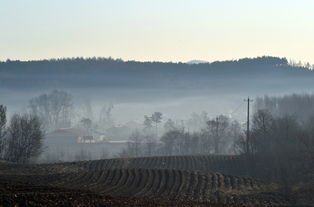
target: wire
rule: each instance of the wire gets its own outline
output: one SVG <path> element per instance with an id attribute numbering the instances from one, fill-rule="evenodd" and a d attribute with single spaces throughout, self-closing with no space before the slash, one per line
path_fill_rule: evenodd
<path id="1" fill-rule="evenodd" d="M 240 105 L 236 107 L 236 109 L 229 113 L 229 116 L 234 114 L 236 112 L 241 108 L 242 105 L 243 107 L 243 103 L 240 104 Z"/>

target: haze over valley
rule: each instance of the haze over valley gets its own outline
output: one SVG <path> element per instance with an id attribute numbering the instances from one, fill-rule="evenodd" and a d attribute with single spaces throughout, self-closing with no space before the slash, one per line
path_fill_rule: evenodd
<path id="1" fill-rule="evenodd" d="M 0 207 L 52 207 L 56 206 L 77 207 L 107 206 L 112 207 L 314 207 L 314 40 L 314 1 L 306 0 L 293 1 L 273 0 L 256 1 L 206 0 L 160 0 L 156 1 L 138 0 L 88 0 L 52 0 L 0 1 L 0 203 Z"/>

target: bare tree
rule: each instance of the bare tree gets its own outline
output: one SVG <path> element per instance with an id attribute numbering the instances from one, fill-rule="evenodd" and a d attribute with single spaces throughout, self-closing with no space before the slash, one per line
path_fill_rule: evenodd
<path id="1" fill-rule="evenodd" d="M 83 103 L 82 107 L 83 117 L 89 118 L 87 119 L 93 120 L 94 118 L 94 114 L 92 106 L 91 101 L 92 100 L 88 99 L 84 102 Z"/>
<path id="2" fill-rule="evenodd" d="M 85 135 L 91 135 L 92 129 L 92 120 L 88 118 L 82 118 L 80 121 L 80 122 L 82 126 L 86 132 L 87 133 L 89 133 Z"/>
<path id="3" fill-rule="evenodd" d="M 110 129 L 108 128 L 114 127 L 114 121 L 111 114 L 114 107 L 113 103 L 108 105 L 104 105 L 101 109 L 99 116 L 99 122 L 101 126 L 101 128 L 106 129 Z"/>
<path id="4" fill-rule="evenodd" d="M 229 137 L 228 135 L 228 131 L 227 130 L 230 124 L 229 122 L 230 122 L 228 117 L 221 115 L 214 119 L 207 121 L 207 125 L 209 136 L 210 140 L 211 139 L 214 149 L 214 153 L 217 154 L 222 153 L 223 151 L 223 147 Z"/>
<path id="5" fill-rule="evenodd" d="M 143 139 L 144 155 L 147 156 L 152 156 L 157 155 L 157 141 L 155 135 L 151 133 L 147 133 L 147 132 L 143 134 Z"/>
<path id="6" fill-rule="evenodd" d="M 128 156 L 137 157 L 141 155 L 142 155 L 141 150 L 143 138 L 142 134 L 138 131 L 136 131 L 132 133 L 129 139 L 128 146 Z"/>
<path id="7" fill-rule="evenodd" d="M 204 128 L 206 128 L 206 122 L 209 120 L 208 115 L 206 112 L 201 112 L 203 113 L 198 114 L 194 112 L 194 113 L 191 114 L 191 118 L 189 118 L 186 122 L 187 128 L 189 128 L 189 131 L 196 132 Z"/>
<path id="8" fill-rule="evenodd" d="M 169 119 L 165 122 L 164 126 L 164 130 L 167 132 L 168 131 L 172 131 L 177 129 L 175 122 L 171 119 Z"/>
<path id="9" fill-rule="evenodd" d="M 134 131 L 129 138 L 129 140 L 127 148 L 123 150 L 123 152 L 119 155 L 122 156 L 129 156 L 133 157 L 144 156 L 150 156 L 157 155 L 157 150 L 158 145 L 155 137 L 153 134 L 145 132 L 145 130 L 142 134 L 140 131 Z"/>
<path id="10" fill-rule="evenodd" d="M 166 155 L 172 155 L 177 153 L 175 148 L 177 147 L 177 143 L 180 138 L 182 134 L 183 133 L 179 130 L 170 130 L 172 131 L 167 131 L 161 138 L 162 143 L 163 141 L 163 153 Z"/>
<path id="11" fill-rule="evenodd" d="M 33 98 L 29 101 L 29 106 L 31 114 L 38 116 L 43 123 L 44 128 L 52 130 L 57 128 L 64 127 L 69 127 L 71 124 L 71 118 L 73 107 L 72 101 L 72 97 L 69 93 L 62 91 L 55 90 L 47 94 L 43 94 L 37 97 Z"/>
<path id="12" fill-rule="evenodd" d="M 254 153 L 258 150 L 264 149 L 267 148 L 268 141 L 266 140 L 269 138 L 272 128 L 273 120 L 274 122 L 273 117 L 269 111 L 265 110 L 258 110 L 253 116 L 251 133 L 254 135 L 248 144 L 249 148 L 250 148 L 250 152 Z"/>
<path id="13" fill-rule="evenodd" d="M 6 115 L 6 107 L 2 105 L 0 105 L 0 158 L 4 157 L 3 156 L 3 155 L 5 148 L 5 137 L 7 132 L 6 129 L 6 124 L 7 120 Z"/>
<path id="14" fill-rule="evenodd" d="M 154 112 L 151 117 L 152 122 L 153 122 L 155 123 L 156 137 L 158 137 L 158 124 L 161 122 L 162 118 L 162 113 L 160 112 Z"/>
<path id="15" fill-rule="evenodd" d="M 42 129 L 41 124 L 39 120 L 36 116 L 27 114 L 23 115 L 15 114 L 11 119 L 10 125 L 8 131 L 9 132 L 8 139 L 7 151 L 5 156 L 7 160 L 14 162 L 21 163 L 28 163 L 33 159 L 38 157 L 42 151 L 42 140 L 44 137 L 44 133 Z"/>
<path id="16" fill-rule="evenodd" d="M 144 117 L 144 122 L 143 123 L 144 127 L 144 131 L 147 133 L 151 132 L 152 126 L 153 128 L 152 121 L 151 117 L 150 117 L 146 115 Z"/>

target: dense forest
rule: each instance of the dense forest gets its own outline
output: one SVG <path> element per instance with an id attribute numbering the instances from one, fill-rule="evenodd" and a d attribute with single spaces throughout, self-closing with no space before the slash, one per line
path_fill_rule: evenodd
<path id="1" fill-rule="evenodd" d="M 269 88 L 278 86 L 285 87 L 303 88 L 309 86 L 313 80 L 314 74 L 312 70 L 306 66 L 299 64 L 290 64 L 286 58 L 268 57 L 258 57 L 256 58 L 247 58 L 236 60 L 197 64 L 152 62 L 124 61 L 120 59 L 104 58 L 79 58 L 57 59 L 34 61 L 14 61 L 8 60 L 4 62 L 0 62 L 0 84 L 1 88 L 21 89 L 30 88 L 35 88 L 39 86 L 46 88 L 82 88 L 87 87 L 126 88 L 134 88 L 183 89 L 187 90 L 216 88 L 214 90 L 226 89 L 229 85 L 228 91 L 241 89 L 246 90 L 253 87 Z"/>

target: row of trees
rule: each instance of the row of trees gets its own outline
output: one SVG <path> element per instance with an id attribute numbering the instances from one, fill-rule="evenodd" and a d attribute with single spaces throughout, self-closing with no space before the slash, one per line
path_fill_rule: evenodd
<path id="1" fill-rule="evenodd" d="M 77 110 L 73 103 L 73 98 L 71 94 L 65 91 L 55 90 L 50 92 L 42 94 L 31 99 L 28 104 L 28 108 L 30 113 L 36 115 L 40 120 L 45 130 L 50 131 L 60 128 L 64 128 L 71 127 L 77 124 L 78 125 L 88 131 L 94 130 L 99 131 L 104 131 L 114 126 L 114 122 L 111 115 L 113 108 L 113 104 L 105 105 L 102 107 L 98 113 L 98 120 L 93 117 L 94 112 L 90 102 L 88 101 L 82 104 L 80 110 Z M 77 120 L 77 123 L 74 123 L 74 120 Z"/>
<path id="2" fill-rule="evenodd" d="M 6 107 L 0 104 L 0 158 L 6 160 L 19 163 L 27 163 L 38 157 L 42 151 L 42 141 L 44 137 L 44 133 L 39 118 L 31 114 L 14 114 L 11 119 L 9 125 L 7 122 Z"/>
<path id="3" fill-rule="evenodd" d="M 249 157 L 249 164 L 252 175 L 257 176 L 262 178 L 287 184 L 291 184 L 301 182 L 307 182 L 314 179 L 314 124 L 314 94 L 292 94 L 279 97 L 273 96 L 274 97 L 266 96 L 256 98 L 255 105 L 255 112 L 252 120 L 251 135 L 249 142 L 250 149 Z M 240 148 L 244 153 L 244 140 L 240 141 Z"/>
<path id="4" fill-rule="evenodd" d="M 302 93 L 304 94 L 294 94 L 282 96 L 268 96 L 266 95 L 262 97 L 256 97 L 254 104 L 255 113 L 259 110 L 266 110 L 270 112 L 274 117 L 282 117 L 287 115 L 292 116 L 299 122 L 306 122 L 310 119 L 314 112 L 314 94 Z"/>
<path id="5" fill-rule="evenodd" d="M 254 114 L 250 133 L 251 135 L 249 141 L 249 153 L 246 149 L 246 141 L 243 137 L 238 143 L 238 146 L 241 151 L 248 159 L 248 167 L 250 175 L 256 177 L 289 185 L 301 182 L 308 182 L 310 178 L 313 179 L 314 173 L 314 128 L 313 124 L 314 118 L 307 119 L 307 122 L 298 122 L 298 119 L 289 115 L 278 117 L 273 116 L 268 110 L 259 110 Z"/>
<path id="6" fill-rule="evenodd" d="M 157 134 L 152 131 L 148 131 L 146 127 L 142 132 L 136 130 L 130 137 L 128 147 L 122 154 L 124 156 L 129 156 L 133 157 L 142 156 L 165 155 L 182 155 L 205 154 L 223 154 L 234 153 L 236 149 L 234 143 L 242 134 L 242 130 L 239 122 L 232 120 L 225 116 L 221 115 L 213 119 L 206 120 L 205 127 L 199 131 L 188 132 L 184 126 L 176 124 L 173 120 L 169 119 L 165 122 L 164 127 L 165 132 L 161 137 L 157 137 Z M 147 125 L 148 116 L 145 116 L 144 125 Z M 156 126 L 160 122 L 154 122 Z M 157 113 L 156 111 L 153 115 Z"/>
<path id="7" fill-rule="evenodd" d="M 258 177 L 262 179 L 289 185 L 303 182 L 314 181 L 314 111 L 312 107 L 314 102 L 313 95 L 304 94 L 300 95 L 295 95 L 280 97 L 269 97 L 257 98 L 257 102 L 255 105 L 255 110 L 251 119 L 250 140 L 246 140 L 246 132 L 238 121 L 234 121 L 222 115 L 210 120 L 205 114 L 196 119 L 199 121 L 204 120 L 203 127 L 197 131 L 187 131 L 185 127 L 169 119 L 164 124 L 164 133 L 159 137 L 152 131 L 137 131 L 130 136 L 128 148 L 123 152 L 123 156 L 130 156 L 177 155 L 214 154 L 241 154 L 247 158 L 247 167 L 249 176 Z M 150 116 L 146 116 L 144 123 L 146 125 Z M 264 109 L 258 109 L 261 105 Z M 157 126 L 158 122 L 152 126 Z"/>

